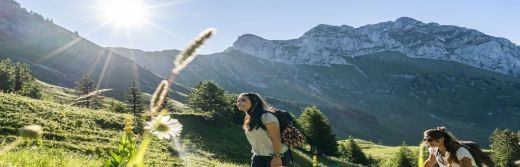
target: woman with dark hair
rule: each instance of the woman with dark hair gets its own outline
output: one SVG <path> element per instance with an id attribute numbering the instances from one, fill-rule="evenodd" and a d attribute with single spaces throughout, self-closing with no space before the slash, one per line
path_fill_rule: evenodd
<path id="1" fill-rule="evenodd" d="M 423 140 L 429 147 L 429 155 L 428 159 L 424 163 L 424 167 L 431 167 L 438 163 L 440 167 L 477 167 L 476 163 L 474 159 L 468 150 L 461 145 L 450 133 L 446 132 L 445 127 L 439 127 L 435 129 L 430 129 L 425 131 Z"/>
<path id="2" fill-rule="evenodd" d="M 245 116 L 243 126 L 244 131 L 247 138 L 252 147 L 252 151 L 253 155 L 251 159 L 251 167 L 276 167 L 289 165 L 290 157 L 287 146 L 281 142 L 281 134 L 277 117 L 271 112 L 275 112 L 274 108 L 268 106 L 266 102 L 256 93 L 243 93 L 238 96 L 236 104 L 239 110 L 244 112 Z"/>

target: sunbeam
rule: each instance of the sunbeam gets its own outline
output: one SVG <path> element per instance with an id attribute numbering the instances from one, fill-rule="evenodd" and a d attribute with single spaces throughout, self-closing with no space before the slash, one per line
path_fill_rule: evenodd
<path id="1" fill-rule="evenodd" d="M 160 26 L 157 25 L 150 22 L 146 22 L 146 26 L 147 25 L 150 27 L 155 29 L 173 36 L 173 37 L 178 38 L 182 38 L 182 37 L 172 32 L 160 27 Z"/>
<path id="2" fill-rule="evenodd" d="M 140 80 L 138 70 L 139 68 L 137 63 L 133 64 L 132 64 L 131 68 L 133 71 L 133 78 L 138 86 L 139 84 L 140 86 Z M 133 45 L 133 40 L 132 33 L 126 30 L 125 32 L 126 38 L 129 42 L 132 47 Z M 132 60 L 132 61 L 137 62 L 137 60 L 135 56 L 135 51 L 133 50 L 131 50 L 129 55 Z"/>
<path id="3" fill-rule="evenodd" d="M 36 59 L 35 64 L 41 63 L 41 62 L 51 58 L 56 55 L 57 55 L 62 52 L 66 50 L 77 43 L 83 39 L 84 38 L 79 37 L 71 41 L 59 48 L 54 50 L 51 52 L 43 56 L 37 60 Z M 109 24 L 105 23 L 98 26 L 93 29 L 85 34 L 85 36 L 94 32 L 98 30 L 107 25 Z"/>
<path id="4" fill-rule="evenodd" d="M 110 61 L 111 61 L 112 54 L 113 54 L 111 50 L 104 50 L 107 51 L 108 51 L 106 59 L 104 64 L 96 86 L 99 88 L 99 87 L 103 80 L 107 69 Z M 113 27 L 111 34 L 110 32 L 109 40 L 113 41 L 112 42 L 119 37 L 120 31 L 121 29 L 118 27 Z M 100 59 L 99 58 L 103 56 L 106 53 L 104 52 L 102 53 L 104 54 L 99 55 L 97 60 L 95 64 L 97 64 Z M 89 73 L 90 73 L 94 70 L 95 66 L 94 64 L 91 69 Z"/>

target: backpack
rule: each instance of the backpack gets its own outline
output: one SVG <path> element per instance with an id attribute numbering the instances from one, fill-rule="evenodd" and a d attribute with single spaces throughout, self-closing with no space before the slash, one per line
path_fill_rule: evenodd
<path id="1" fill-rule="evenodd" d="M 493 167 L 495 166 L 492 160 L 489 155 L 485 153 L 480 149 L 478 144 L 476 142 L 470 141 L 459 141 L 462 145 L 465 148 L 469 151 L 476 163 L 478 167 Z"/>
<path id="2" fill-rule="evenodd" d="M 285 111 L 281 110 L 276 110 L 276 111 L 272 113 L 272 114 L 276 116 L 279 122 L 280 131 L 281 133 L 282 143 L 283 143 L 290 147 L 296 147 L 304 144 L 305 142 L 305 138 L 301 131 L 297 129 L 294 123 L 294 119 L 291 114 Z"/>

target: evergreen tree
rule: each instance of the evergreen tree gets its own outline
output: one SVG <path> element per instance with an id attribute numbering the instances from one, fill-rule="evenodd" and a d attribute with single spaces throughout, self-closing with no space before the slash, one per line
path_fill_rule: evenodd
<path id="1" fill-rule="evenodd" d="M 314 152 L 316 151 L 319 154 L 332 155 L 336 155 L 338 147 L 335 136 L 332 131 L 329 121 L 327 119 L 315 105 L 311 107 L 306 107 L 301 115 L 298 120 L 298 122 L 301 127 L 303 132 L 306 137 L 307 141 L 311 146 L 311 151 Z"/>
<path id="2" fill-rule="evenodd" d="M 401 147 L 398 153 L 395 164 L 398 164 L 395 166 L 400 167 L 414 167 L 416 166 L 411 163 L 415 160 L 409 157 L 411 151 L 407 148 L 403 146 L 404 147 Z"/>
<path id="3" fill-rule="evenodd" d="M 415 154 L 408 148 L 407 147 L 405 143 L 403 143 L 400 147 L 398 153 L 391 158 L 382 162 L 383 163 L 378 166 L 385 167 L 416 167 L 417 165 Z"/>
<path id="4" fill-rule="evenodd" d="M 491 137 L 491 142 L 492 142 L 490 146 L 492 150 L 491 156 L 495 164 L 500 167 L 505 167 L 514 166 L 514 161 L 515 161 L 520 159 L 520 148 L 518 135 L 508 129 L 503 130 L 495 129 Z"/>
<path id="5" fill-rule="evenodd" d="M 116 102 L 113 100 L 111 100 L 110 103 L 110 105 L 108 109 L 110 111 L 118 113 L 125 113 L 127 108 L 128 107 L 124 104 L 118 101 Z"/>
<path id="6" fill-rule="evenodd" d="M 21 93 L 23 96 L 27 96 L 32 98 L 39 99 L 41 98 L 43 94 L 42 93 L 42 85 L 36 81 L 34 79 L 33 81 L 26 83 L 23 84 L 23 87 Z"/>
<path id="7" fill-rule="evenodd" d="M 87 95 L 92 92 L 96 90 L 96 87 L 94 82 L 90 77 L 88 74 L 87 75 L 83 75 L 81 79 L 75 82 L 76 85 L 74 89 L 77 90 L 79 97 L 81 97 Z M 99 103 L 99 99 L 96 94 L 91 96 L 86 96 L 85 98 L 81 99 L 74 104 L 88 108 L 96 108 Z"/>
<path id="8" fill-rule="evenodd" d="M 7 59 L 0 62 L 0 79 L 0 91 L 8 92 L 12 92 L 26 96 L 34 98 L 41 98 L 42 95 L 41 90 L 41 86 L 31 75 L 31 71 L 29 65 L 25 63 L 12 63 L 10 59 Z"/>
<path id="9" fill-rule="evenodd" d="M 222 118 L 228 120 L 232 120 L 234 116 L 235 112 L 234 114 L 235 111 L 239 111 L 237 106 L 236 105 L 237 96 L 239 95 L 229 93 L 225 93 L 224 98 L 225 96 L 225 99 L 224 112 L 220 113 L 220 118 Z M 243 116 L 242 119 L 243 121 Z"/>
<path id="10" fill-rule="evenodd" d="M 362 151 L 362 150 L 357 144 L 354 139 L 350 136 L 349 136 L 348 140 L 344 143 L 340 145 L 340 152 L 343 158 L 344 157 L 345 158 L 347 162 L 355 163 L 356 164 L 369 165 L 369 160 L 366 156 Z"/>
<path id="11" fill-rule="evenodd" d="M 210 116 L 214 117 L 220 117 L 222 113 L 227 113 L 229 109 L 225 95 L 224 89 L 220 87 L 216 84 L 210 81 L 202 81 L 197 84 L 192 92 L 188 97 L 188 106 L 197 111 L 202 112 L 206 112 L 210 113 Z"/>
<path id="12" fill-rule="evenodd" d="M 140 91 L 139 91 L 136 83 L 134 79 L 132 82 L 132 83 L 131 87 L 130 87 L 126 97 L 127 101 L 127 105 L 134 116 L 134 117 L 138 116 L 136 114 L 141 112 L 144 110 L 143 103 L 143 99 Z"/>
<path id="13" fill-rule="evenodd" d="M 12 65 L 12 61 L 10 59 L 6 59 L 1 61 L 0 62 L 0 91 L 6 92 L 10 92 L 14 90 L 14 75 L 15 71 Z"/>
<path id="14" fill-rule="evenodd" d="M 16 91 L 20 91 L 22 90 L 23 82 L 22 76 L 23 71 L 22 67 L 23 68 L 21 64 L 20 63 L 16 63 L 15 68 L 14 79 L 14 83 L 13 90 Z"/>
<path id="15" fill-rule="evenodd" d="M 30 67 L 28 64 L 24 63 L 16 63 L 15 68 L 15 73 L 14 90 L 19 92 L 23 95 L 25 96 L 29 96 L 35 98 L 39 98 L 41 95 L 41 85 L 32 77 Z"/>

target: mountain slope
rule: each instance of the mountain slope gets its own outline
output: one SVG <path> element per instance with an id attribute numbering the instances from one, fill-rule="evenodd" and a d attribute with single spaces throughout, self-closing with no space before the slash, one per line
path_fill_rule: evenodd
<path id="1" fill-rule="evenodd" d="M 135 78 L 138 82 L 143 92 L 152 92 L 160 81 L 159 77 L 137 65 L 132 61 L 95 44 L 70 31 L 56 25 L 49 20 L 36 13 L 28 12 L 17 3 L 10 0 L 6 1 L 0 1 L 0 58 L 9 58 L 31 64 L 32 72 L 38 79 L 51 84 L 69 87 L 73 87 L 75 81 L 79 80 L 82 75 L 86 74 L 90 74 L 92 79 L 97 81 L 97 85 L 101 88 L 111 88 L 115 90 L 106 93 L 121 99 Z M 176 84 L 176 90 L 181 91 L 185 94 L 190 90 Z M 182 96 L 178 94 L 171 94 L 176 97 L 182 99 Z"/>
<path id="2" fill-rule="evenodd" d="M 502 70 L 514 70 L 516 59 L 506 59 L 506 57 L 516 57 L 517 46 L 503 39 L 488 36 L 473 30 L 452 26 L 442 26 L 435 23 L 426 24 L 407 18 L 402 18 L 394 22 L 389 22 L 355 28 L 344 26 L 339 27 L 322 25 L 315 27 L 299 39 L 270 41 L 251 35 L 243 35 L 236 41 L 234 46 L 223 52 L 209 55 L 201 55 L 178 77 L 177 82 L 185 85 L 192 86 L 201 80 L 213 80 L 224 86 L 228 90 L 235 93 L 254 91 L 273 98 L 276 105 L 297 113 L 306 105 L 318 105 L 329 118 L 338 137 L 342 138 L 351 135 L 361 138 L 388 144 L 399 145 L 402 140 L 413 143 L 419 141 L 423 130 L 438 126 L 446 126 L 461 138 L 480 142 L 485 146 L 488 142 L 488 136 L 495 127 L 518 129 L 520 125 L 517 121 L 520 117 L 520 79 L 513 74 Z M 490 53 L 485 55 L 475 55 L 475 63 L 484 65 L 475 67 L 473 63 L 459 62 L 450 58 L 469 56 L 473 54 L 455 54 L 457 50 L 477 49 L 486 50 L 487 42 L 502 42 L 504 47 L 496 48 L 493 53 L 509 53 L 497 57 L 501 63 L 495 64 L 487 60 L 496 55 Z M 165 61 L 174 58 L 166 56 L 175 51 L 152 52 L 139 52 L 135 57 L 139 65 L 159 64 L 157 71 L 151 70 L 161 75 L 167 75 L 164 70 L 173 67 L 155 60 Z M 444 38 L 445 43 L 440 42 L 444 48 L 451 47 L 452 52 L 446 56 L 451 59 L 440 58 L 429 51 L 420 56 L 416 52 L 429 45 L 422 35 L 413 34 L 412 30 L 421 32 L 429 37 Z M 386 25 L 392 30 L 393 37 L 375 30 L 384 30 Z M 124 48 L 117 48 L 115 52 L 128 56 Z M 467 42 L 479 40 L 482 36 L 489 40 L 479 42 Z M 502 68 L 497 67 L 501 64 L 513 65 Z M 367 43 L 360 42 L 361 39 L 368 40 Z M 381 34 L 375 37 L 369 34 Z M 497 68 L 493 69 L 486 68 L 492 66 Z"/>

